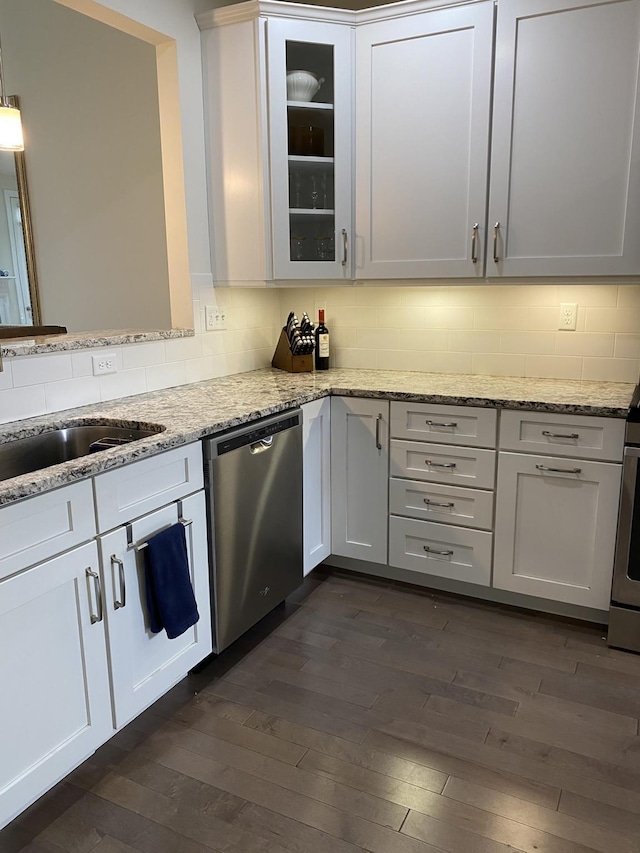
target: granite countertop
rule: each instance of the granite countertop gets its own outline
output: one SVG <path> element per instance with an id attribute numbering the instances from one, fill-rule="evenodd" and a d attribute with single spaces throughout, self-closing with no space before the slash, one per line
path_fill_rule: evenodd
<path id="1" fill-rule="evenodd" d="M 41 433 L 60 426 L 91 424 L 106 419 L 114 426 L 135 426 L 162 425 L 166 430 L 119 448 L 115 448 L 0 482 L 0 505 L 4 505 L 136 460 L 310 401 L 332 393 L 337 395 L 583 414 L 622 418 L 626 416 L 635 387 L 631 384 L 585 381 L 555 380 L 356 369 L 333 369 L 320 373 L 290 374 L 270 368 L 139 395 L 15 422 L 0 426 L 0 444 Z"/>
<path id="2" fill-rule="evenodd" d="M 32 337 L 27 336 L 16 338 L 0 338 L 0 357 L 14 357 L 37 354 L 101 347 L 187 337 L 192 337 L 196 334 L 194 329 L 186 328 L 184 329 L 158 330 L 111 330 L 69 333 L 56 335 L 52 334 Z"/>

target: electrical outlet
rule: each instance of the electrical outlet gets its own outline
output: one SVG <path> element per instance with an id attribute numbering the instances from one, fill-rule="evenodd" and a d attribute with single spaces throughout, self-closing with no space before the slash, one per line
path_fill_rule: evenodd
<path id="1" fill-rule="evenodd" d="M 560 310 L 559 329 L 567 331 L 576 330 L 577 322 L 577 317 L 578 303 L 560 303 Z"/>
<path id="2" fill-rule="evenodd" d="M 227 318 L 225 309 L 212 306 L 205 306 L 205 327 L 207 331 L 222 330 L 227 328 Z"/>
<path id="3" fill-rule="evenodd" d="M 117 372 L 117 358 L 115 353 L 104 353 L 104 354 L 92 356 L 93 370 L 93 375 L 99 375 L 112 374 Z"/>

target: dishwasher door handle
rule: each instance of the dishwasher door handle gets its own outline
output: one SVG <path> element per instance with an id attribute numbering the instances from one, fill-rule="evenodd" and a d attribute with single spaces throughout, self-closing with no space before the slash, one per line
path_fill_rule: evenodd
<path id="1" fill-rule="evenodd" d="M 250 450 L 251 454 L 255 454 L 263 452 L 271 448 L 273 444 L 273 435 L 268 437 L 260 440 L 250 445 Z"/>

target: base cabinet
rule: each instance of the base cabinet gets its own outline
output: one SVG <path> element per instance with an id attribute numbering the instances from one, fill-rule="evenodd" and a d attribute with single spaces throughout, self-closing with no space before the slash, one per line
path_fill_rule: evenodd
<path id="1" fill-rule="evenodd" d="M 331 554 L 331 398 L 325 397 L 302 406 L 303 416 L 303 506 L 304 574 L 305 576 Z"/>
<path id="2" fill-rule="evenodd" d="M 8 822 L 88 756 L 113 733 L 109 697 L 109 686 L 97 548 L 93 541 L 0 582 L 0 723 L 0 828 Z"/>
<path id="3" fill-rule="evenodd" d="M 604 610 L 609 608 L 621 474 L 621 465 L 568 458 L 559 458 L 500 452 L 499 456 L 493 584 L 496 588 L 548 599 Z"/>
<path id="4" fill-rule="evenodd" d="M 332 554 L 387 564 L 389 402 L 381 400 L 340 397 L 331 397 L 331 464 Z"/>
<path id="5" fill-rule="evenodd" d="M 180 516 L 190 523 L 185 527 L 192 584 L 200 615 L 199 622 L 176 639 L 169 640 L 164 631 L 154 634 L 149 630 L 145 593 L 144 553 L 128 547 L 127 527 L 121 527 L 99 538 L 100 561 L 102 566 L 114 728 L 120 728 L 165 693 L 194 666 L 211 651 L 211 635 L 208 558 L 206 543 L 206 518 L 204 493 L 202 491 L 181 501 L 162 508 L 137 520 L 130 525 L 132 543 L 143 542 L 162 529 L 176 523 Z"/>

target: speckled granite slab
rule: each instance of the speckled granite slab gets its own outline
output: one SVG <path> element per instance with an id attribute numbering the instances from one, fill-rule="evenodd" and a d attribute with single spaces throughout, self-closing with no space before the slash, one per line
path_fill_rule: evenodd
<path id="1" fill-rule="evenodd" d="M 191 337 L 195 335 L 195 329 L 173 329 L 171 330 L 110 330 L 72 333 L 61 335 L 48 335 L 37 337 L 0 340 L 0 357 L 15 357 L 19 356 L 53 352 L 111 346 L 176 338 Z"/>
<path id="2" fill-rule="evenodd" d="M 7 424 L 0 427 L 0 443 L 41 433 L 60 426 L 90 424 L 107 419 L 114 426 L 164 426 L 164 431 L 120 448 L 114 448 L 36 472 L 0 482 L 0 505 L 28 497 L 241 424 L 297 406 L 332 393 L 350 396 L 572 413 L 625 418 L 634 390 L 631 384 L 440 374 L 394 371 L 333 369 L 324 373 L 290 374 L 275 370 L 266 369 L 139 395 Z"/>

